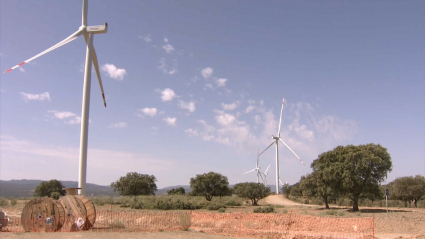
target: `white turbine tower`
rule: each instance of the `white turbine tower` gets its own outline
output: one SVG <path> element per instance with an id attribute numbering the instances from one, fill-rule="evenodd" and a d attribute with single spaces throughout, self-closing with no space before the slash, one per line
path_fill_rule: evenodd
<path id="1" fill-rule="evenodd" d="M 87 153 L 88 132 L 88 128 L 90 100 L 91 76 L 91 67 L 93 62 L 103 99 L 104 105 L 106 108 L 106 103 L 102 84 L 96 52 L 93 43 L 93 38 L 94 34 L 102 34 L 107 32 L 107 24 L 96 26 L 87 26 L 87 22 L 88 0 L 83 0 L 82 19 L 82 24 L 77 31 L 62 41 L 33 57 L 5 71 L 4 73 L 9 72 L 43 55 L 77 39 L 80 35 L 84 36 L 86 44 L 86 57 L 84 81 L 81 122 L 80 154 L 79 167 L 79 182 L 78 187 L 82 189 L 78 192 L 82 195 L 85 195 L 86 183 Z"/>
<path id="2" fill-rule="evenodd" d="M 261 168 L 259 166 L 259 155 L 257 152 L 257 157 L 256 166 L 255 168 L 249 171 L 242 174 L 242 175 L 255 171 L 257 171 L 257 183 L 259 183 L 259 178 L 261 177 L 263 181 L 264 181 L 264 180 L 261 174 L 260 170 Z"/>
<path id="3" fill-rule="evenodd" d="M 279 159 L 278 144 L 280 140 L 296 157 L 297 157 L 303 165 L 304 165 L 303 161 L 299 158 L 297 154 L 283 141 L 280 136 L 280 132 L 282 116 L 283 107 L 285 100 L 286 99 L 283 99 L 281 109 L 280 117 L 279 121 L 279 125 L 277 135 L 279 136 L 272 136 L 272 139 L 276 140 L 273 142 L 261 153 L 259 154 L 261 155 L 274 144 L 276 144 L 276 194 L 279 194 L 279 184 L 280 180 L 279 171 L 280 171 L 279 166 Z"/>

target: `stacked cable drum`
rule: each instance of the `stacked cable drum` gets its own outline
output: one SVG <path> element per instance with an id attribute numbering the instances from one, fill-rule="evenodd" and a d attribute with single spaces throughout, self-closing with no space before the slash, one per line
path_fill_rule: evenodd
<path id="1" fill-rule="evenodd" d="M 37 232 L 41 231 L 52 232 L 61 230 L 62 227 L 65 221 L 65 211 L 62 205 L 57 201 L 53 199 L 49 198 L 37 198 L 28 202 L 25 206 L 22 212 L 21 217 L 21 223 L 25 231 L 30 231 Z"/>

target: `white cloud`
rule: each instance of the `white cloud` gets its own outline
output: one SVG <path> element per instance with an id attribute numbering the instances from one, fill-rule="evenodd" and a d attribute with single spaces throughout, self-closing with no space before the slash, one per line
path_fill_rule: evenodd
<path id="1" fill-rule="evenodd" d="M 172 90 L 168 88 L 164 89 L 161 93 L 162 95 L 161 97 L 162 101 L 166 102 L 167 101 L 172 101 L 176 96 L 175 92 Z"/>
<path id="2" fill-rule="evenodd" d="M 108 126 L 108 128 L 125 128 L 127 127 L 127 123 L 125 122 L 121 122 L 117 123 L 114 123 Z"/>
<path id="3" fill-rule="evenodd" d="M 203 89 L 208 89 L 206 88 L 210 89 L 214 89 L 213 85 L 211 84 L 205 84 L 205 88 Z"/>
<path id="4" fill-rule="evenodd" d="M 25 72 L 25 69 L 23 67 L 19 67 L 19 71 L 21 72 Z"/>
<path id="5" fill-rule="evenodd" d="M 168 125 L 172 126 L 176 126 L 176 120 L 178 119 L 174 118 L 166 117 L 168 118 L 164 118 L 164 120 L 167 124 Z"/>
<path id="6" fill-rule="evenodd" d="M 169 71 L 168 74 L 172 75 L 176 73 L 177 71 L 177 69 L 173 68 L 173 70 Z"/>
<path id="7" fill-rule="evenodd" d="M 201 76 L 202 75 L 204 79 L 207 79 L 211 77 L 213 73 L 213 69 L 209 67 L 206 67 L 208 68 L 204 68 L 201 72 Z"/>
<path id="8" fill-rule="evenodd" d="M 168 39 L 166 38 L 162 39 L 164 40 L 164 42 L 168 43 Z"/>
<path id="9" fill-rule="evenodd" d="M 168 44 L 167 44 L 161 47 L 166 51 L 166 52 L 170 54 L 171 53 L 176 50 L 174 48 L 172 45 Z"/>
<path id="10" fill-rule="evenodd" d="M 155 108 L 146 108 L 138 110 L 140 111 L 144 114 L 152 117 L 156 115 L 157 113 L 157 109 Z"/>
<path id="11" fill-rule="evenodd" d="M 140 38 L 147 42 L 147 43 L 152 42 L 152 39 L 150 34 L 146 35 L 148 36 L 139 36 L 139 38 Z"/>
<path id="12" fill-rule="evenodd" d="M 176 59 L 173 64 L 173 68 L 170 70 L 166 68 L 168 68 L 166 62 L 165 58 L 161 58 L 158 63 L 159 63 L 159 66 L 157 66 L 157 69 L 159 69 L 163 71 L 163 73 L 167 74 L 172 75 L 178 72 L 178 65 L 176 61 Z"/>
<path id="13" fill-rule="evenodd" d="M 253 111 L 256 107 L 252 105 L 250 105 L 246 108 L 245 113 L 249 113 Z"/>
<path id="14" fill-rule="evenodd" d="M 350 139 L 357 133 L 358 129 L 356 122 L 353 120 L 343 120 L 335 116 L 324 116 L 318 119 L 314 119 L 314 127 L 318 132 L 324 134 L 328 134 L 332 138 L 339 141 L 346 140 Z"/>
<path id="15" fill-rule="evenodd" d="M 125 69 L 118 69 L 115 65 L 111 64 L 104 64 L 101 69 L 106 72 L 108 73 L 109 77 L 110 77 L 116 80 L 122 80 L 124 79 L 124 75 L 127 74 Z"/>
<path id="16" fill-rule="evenodd" d="M 49 92 L 47 92 L 39 94 L 32 94 L 21 92 L 20 93 L 21 95 L 23 100 L 26 101 L 32 100 L 43 101 L 45 100 L 50 101 L 50 96 Z"/>
<path id="17" fill-rule="evenodd" d="M 233 102 L 235 103 L 227 104 L 221 103 L 221 104 L 223 108 L 223 110 L 227 111 L 231 111 L 238 107 L 239 103 L 240 102 Z"/>
<path id="18" fill-rule="evenodd" d="M 196 108 L 195 105 L 195 103 L 193 101 L 189 102 L 185 102 L 181 100 L 179 100 L 179 106 L 180 108 L 189 110 L 189 112 L 194 112 Z"/>
<path id="19" fill-rule="evenodd" d="M 236 119 L 236 117 L 230 114 L 226 113 L 221 113 L 221 111 L 217 117 L 216 115 L 216 121 L 221 125 L 225 126 L 234 123 Z"/>
<path id="20" fill-rule="evenodd" d="M 80 124 L 81 122 L 81 117 L 80 117 L 74 113 L 71 112 L 61 111 L 50 110 L 47 112 L 53 114 L 54 117 L 58 119 L 65 120 L 63 121 L 67 124 Z"/>
<path id="21" fill-rule="evenodd" d="M 193 128 L 188 128 L 190 129 L 185 130 L 186 133 L 191 136 L 198 136 L 199 135 L 197 131 L 192 129 Z"/>
<path id="22" fill-rule="evenodd" d="M 219 87 L 224 87 L 227 81 L 227 79 L 221 78 L 216 80 L 216 85 Z"/>

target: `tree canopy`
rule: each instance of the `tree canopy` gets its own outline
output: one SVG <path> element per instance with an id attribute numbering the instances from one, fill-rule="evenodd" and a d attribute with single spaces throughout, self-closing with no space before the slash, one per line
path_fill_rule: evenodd
<path id="1" fill-rule="evenodd" d="M 119 194 L 124 196 L 147 195 L 155 195 L 155 191 L 158 189 L 155 183 L 157 180 L 154 175 L 140 174 L 135 172 L 131 172 L 126 175 L 115 182 L 111 183 L 111 187 L 112 187 L 114 191 L 118 191 Z"/>
<path id="2" fill-rule="evenodd" d="M 417 206 L 417 202 L 421 197 L 425 195 L 425 177 L 417 174 L 414 178 L 413 176 L 407 177 L 401 177 L 396 179 L 388 185 L 390 192 L 390 198 L 392 198 L 404 201 L 406 208 L 407 206 L 407 202 L 413 201 L 416 208 Z"/>
<path id="3" fill-rule="evenodd" d="M 168 195 L 184 195 L 185 193 L 185 189 L 183 187 L 179 187 L 177 188 L 173 188 L 167 191 Z"/>
<path id="4" fill-rule="evenodd" d="M 204 196 L 209 201 L 211 201 L 212 197 L 217 196 L 226 196 L 231 195 L 231 190 L 229 186 L 228 178 L 218 173 L 212 172 L 202 174 L 197 174 L 195 178 L 190 178 L 190 186 L 192 190 L 191 194 L 198 196 Z"/>
<path id="5" fill-rule="evenodd" d="M 253 206 L 254 205 L 258 205 L 257 203 L 259 200 L 268 196 L 272 193 L 271 192 L 270 188 L 265 186 L 264 184 L 251 182 L 251 183 L 245 182 L 247 183 L 240 183 L 236 184 L 233 188 L 233 192 L 238 196 L 243 198 L 247 198 L 251 200 Z"/>
<path id="6" fill-rule="evenodd" d="M 61 189 L 64 188 L 63 184 L 59 181 L 55 179 L 53 179 L 49 181 L 44 181 L 39 184 L 35 189 L 34 194 L 34 196 L 39 197 L 49 197 L 53 196 L 57 197 L 57 194 L 64 196 L 66 192 Z M 54 193 L 53 195 L 51 194 Z"/>
<path id="7" fill-rule="evenodd" d="M 327 182 L 326 178 L 323 172 L 318 171 L 314 171 L 310 174 L 305 175 L 307 176 L 302 176 L 300 182 L 300 187 L 304 195 L 313 196 L 322 198 L 325 204 L 325 208 L 327 209 L 331 208 L 329 206 L 328 199 L 332 194 L 332 190 L 329 182 Z"/>
<path id="8" fill-rule="evenodd" d="M 385 148 L 378 144 L 367 144 L 356 146 L 352 145 L 344 146 L 339 146 L 332 150 L 321 154 L 312 164 L 313 172 L 319 172 L 319 179 L 323 182 L 323 186 L 327 186 L 340 195 L 348 196 L 353 201 L 353 211 L 358 211 L 358 201 L 361 196 L 376 196 L 380 195 L 379 186 L 384 180 L 392 169 L 392 164 L 390 155 Z"/>

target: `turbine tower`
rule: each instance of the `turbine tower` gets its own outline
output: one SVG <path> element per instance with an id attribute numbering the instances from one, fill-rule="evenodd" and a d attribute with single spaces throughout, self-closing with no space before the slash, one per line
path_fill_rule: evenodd
<path id="1" fill-rule="evenodd" d="M 278 144 L 280 140 L 295 156 L 296 156 L 303 165 L 304 165 L 304 163 L 292 149 L 281 139 L 280 134 L 281 123 L 282 117 L 283 107 L 285 100 L 283 97 L 280 115 L 279 124 L 278 129 L 277 136 L 272 136 L 272 139 L 276 140 L 273 142 L 261 153 L 258 155 L 261 155 L 274 144 L 276 144 L 276 194 L 279 194 L 279 185 L 280 179 L 279 170 L 280 172 L 279 165 L 279 157 Z"/>
<path id="2" fill-rule="evenodd" d="M 83 93 L 81 123 L 80 153 L 79 156 L 79 180 L 78 187 L 82 189 L 78 191 L 80 195 L 85 195 L 86 185 L 87 154 L 88 133 L 89 119 L 90 96 L 91 80 L 91 67 L 93 62 L 103 99 L 104 105 L 106 108 L 106 102 L 99 69 L 98 61 L 95 49 L 93 45 L 93 40 L 94 34 L 102 34 L 107 32 L 107 24 L 95 26 L 87 26 L 88 0 L 83 0 L 82 17 L 82 24 L 77 31 L 62 41 L 33 57 L 3 72 L 7 73 L 43 55 L 75 40 L 81 35 L 83 35 L 86 43 L 86 57 L 84 81 Z"/>

